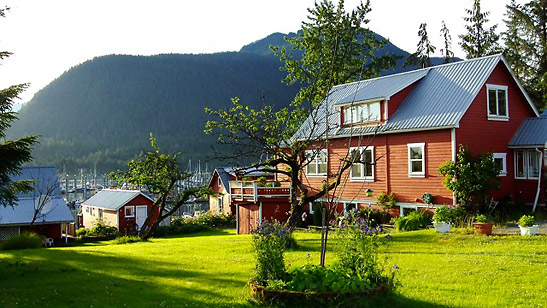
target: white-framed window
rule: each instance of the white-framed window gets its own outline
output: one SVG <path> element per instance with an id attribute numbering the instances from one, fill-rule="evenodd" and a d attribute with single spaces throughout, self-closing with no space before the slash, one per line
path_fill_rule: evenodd
<path id="1" fill-rule="evenodd" d="M 322 149 L 318 150 L 307 150 L 306 153 L 308 159 L 311 159 L 309 163 L 306 168 L 306 172 L 307 176 L 325 176 L 327 173 L 327 161 L 328 157 L 326 149 Z"/>
<path id="2" fill-rule="evenodd" d="M 135 207 L 133 206 L 125 206 L 124 211 L 125 209 L 125 215 L 123 215 L 127 218 L 131 217 L 135 217 Z"/>
<path id="3" fill-rule="evenodd" d="M 364 103 L 356 105 L 344 107 L 344 124 L 366 123 L 369 122 L 376 122 L 380 121 L 381 117 L 381 113 L 380 102 Z"/>
<path id="4" fill-rule="evenodd" d="M 218 184 L 217 184 L 220 189 L 222 185 L 222 183 L 220 177 L 218 177 L 217 180 Z"/>
<path id="5" fill-rule="evenodd" d="M 353 203 L 345 202 L 343 203 L 344 207 L 344 213 L 347 213 L 354 212 L 358 211 L 358 205 L 357 203 Z"/>
<path id="6" fill-rule="evenodd" d="M 86 205 L 85 210 L 87 214 L 91 214 L 91 207 L 87 206 Z"/>
<path id="7" fill-rule="evenodd" d="M 425 143 L 413 143 L 411 144 L 407 144 L 408 152 L 408 171 L 409 177 L 425 177 L 426 164 L 425 161 Z"/>
<path id="8" fill-rule="evenodd" d="M 493 120 L 508 120 L 509 116 L 508 109 L 508 98 L 507 91 L 508 87 L 500 85 L 486 85 L 487 95 L 487 105 L 488 119 Z"/>
<path id="9" fill-rule="evenodd" d="M 350 148 L 351 159 L 358 161 L 351 166 L 350 175 L 351 180 L 357 180 L 374 181 L 374 146 L 368 146 L 366 147 L 356 147 Z"/>
<path id="10" fill-rule="evenodd" d="M 517 150 L 514 152 L 515 160 L 515 179 L 538 179 L 540 170 L 539 162 L 541 153 L 540 153 L 535 150 Z"/>
<path id="11" fill-rule="evenodd" d="M 103 219 L 103 209 L 98 209 L 98 215 L 99 219 Z"/>
<path id="12" fill-rule="evenodd" d="M 507 167 L 506 158 L 507 154 L 505 153 L 493 153 L 493 159 L 496 164 L 500 167 L 500 171 L 499 176 L 506 176 L 507 174 Z"/>

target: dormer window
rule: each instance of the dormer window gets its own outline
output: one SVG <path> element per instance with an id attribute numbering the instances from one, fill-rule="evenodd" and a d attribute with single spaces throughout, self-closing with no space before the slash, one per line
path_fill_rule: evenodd
<path id="1" fill-rule="evenodd" d="M 488 120 L 494 120 L 507 121 L 509 117 L 508 114 L 508 109 L 507 86 L 495 85 L 486 85 L 487 92 L 488 116 Z"/>
<path id="2" fill-rule="evenodd" d="M 380 121 L 381 117 L 381 109 L 380 102 L 379 101 L 375 102 L 369 103 L 364 103 L 356 105 L 349 105 L 344 108 L 344 124 L 358 124 L 363 123 L 376 122 Z"/>

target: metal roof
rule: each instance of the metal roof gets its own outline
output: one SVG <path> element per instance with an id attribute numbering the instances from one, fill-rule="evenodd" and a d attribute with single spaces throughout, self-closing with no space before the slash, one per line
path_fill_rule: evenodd
<path id="1" fill-rule="evenodd" d="M 113 210 L 117 210 L 139 195 L 142 195 L 150 200 L 153 200 L 140 191 L 136 190 L 130 190 L 108 189 L 103 189 L 90 198 L 84 201 L 82 205 L 95 207 Z"/>
<path id="2" fill-rule="evenodd" d="M 25 180 L 33 180 L 32 185 L 35 189 L 28 193 L 19 195 L 16 206 L 0 206 L 0 225 L 25 225 L 31 223 L 34 213 L 35 205 L 38 201 L 40 197 L 47 194 L 48 197 L 34 224 L 73 222 L 74 218 L 61 194 L 59 183 L 55 167 L 23 167 L 20 175 L 10 178 L 14 181 Z"/>
<path id="3" fill-rule="evenodd" d="M 547 118 L 547 109 L 545 110 L 544 111 L 540 116 L 541 117 Z"/>
<path id="4" fill-rule="evenodd" d="M 388 98 L 395 94 L 422 78 L 427 74 L 427 70 L 423 69 L 403 73 L 390 76 L 386 76 L 355 82 L 355 87 L 347 96 L 337 101 L 333 106 L 337 106 L 349 104 L 356 102 L 364 101 L 383 98 Z"/>
<path id="5" fill-rule="evenodd" d="M 540 117 L 536 118 L 530 118 L 525 120 L 521 125 L 516 133 L 513 137 L 509 144 L 509 147 L 547 147 L 547 117 Z"/>
<path id="6" fill-rule="evenodd" d="M 498 54 L 490 56 L 431 67 L 410 72 L 395 74 L 360 82 L 350 83 L 333 87 L 328 97 L 308 118 L 293 137 L 300 139 L 325 135 L 325 118 L 328 112 L 329 132 L 329 138 L 378 133 L 385 133 L 459 127 L 459 122 L 498 63 L 503 62 L 509 71 L 514 75 L 502 55 Z M 340 108 L 335 107 L 351 103 L 350 98 L 354 98 L 355 102 L 373 98 L 383 94 L 386 99 L 408 86 L 417 81 L 413 89 L 390 118 L 386 122 L 379 125 L 347 127 L 340 127 Z M 530 106 L 537 113 L 519 81 L 515 78 L 516 83 L 522 90 Z"/>

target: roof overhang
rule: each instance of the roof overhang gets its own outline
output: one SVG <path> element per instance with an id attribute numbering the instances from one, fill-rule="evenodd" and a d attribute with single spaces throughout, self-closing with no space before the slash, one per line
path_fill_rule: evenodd
<path id="1" fill-rule="evenodd" d="M 357 101 L 346 102 L 337 104 L 333 104 L 333 107 L 337 107 L 337 108 L 341 107 L 352 106 L 363 104 L 378 102 L 379 102 L 390 99 L 388 98 L 390 97 L 380 97 L 376 98 L 373 98 L 365 100 Z"/>

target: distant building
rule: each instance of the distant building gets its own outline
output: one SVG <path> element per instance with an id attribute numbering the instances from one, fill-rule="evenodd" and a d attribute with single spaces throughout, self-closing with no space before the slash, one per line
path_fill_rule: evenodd
<path id="1" fill-rule="evenodd" d="M 12 236 L 25 232 L 35 232 L 48 238 L 57 239 L 61 238 L 62 234 L 62 225 L 69 223 L 74 222 L 74 218 L 61 194 L 61 190 L 59 185 L 59 181 L 55 167 L 22 167 L 22 175 L 13 177 L 12 180 L 16 181 L 23 180 L 33 180 L 34 191 L 24 194 L 20 194 L 16 205 L 12 207 L 8 206 L 6 207 L 0 206 L 0 240 L 5 240 Z M 40 209 L 37 213 L 36 218 L 32 227 L 30 225 L 33 219 L 36 209 Z"/>

